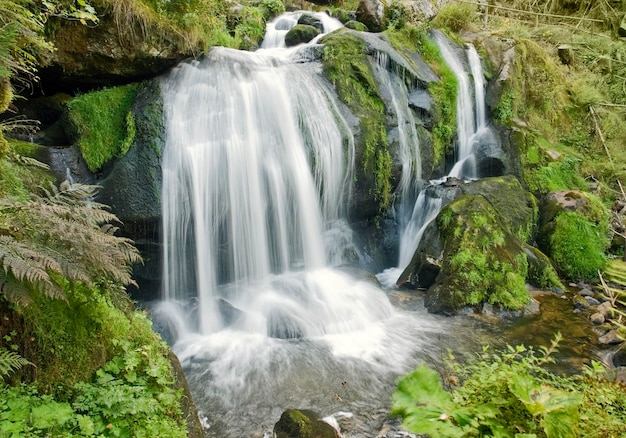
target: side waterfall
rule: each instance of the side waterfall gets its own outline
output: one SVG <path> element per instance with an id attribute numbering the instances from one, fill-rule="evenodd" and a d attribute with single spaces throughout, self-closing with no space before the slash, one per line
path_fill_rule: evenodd
<path id="1" fill-rule="evenodd" d="M 374 417 L 383 418 L 396 375 L 408 371 L 443 329 L 435 317 L 396 310 L 380 287 L 362 274 L 358 278 L 334 267 L 345 262 L 344 254 L 351 251 L 351 231 L 344 217 L 355 165 L 353 136 L 329 84 L 320 76 L 321 65 L 314 61 L 315 43 L 291 49 L 284 48 L 284 33 L 297 22 L 298 13 L 289 13 L 270 22 L 263 48 L 254 53 L 214 47 L 204 60 L 181 63 L 162 84 L 168 141 L 163 159 L 164 300 L 154 314 L 166 322 L 174 351 L 183 363 L 196 403 L 208 418 L 208 436 L 223 437 L 255 436 L 266 432 L 288 406 L 313 407 L 327 415 L 340 410 L 356 412 L 354 437 L 372 434 L 363 429 Z M 323 14 L 316 14 L 330 31 L 339 25 Z"/>
<path id="2" fill-rule="evenodd" d="M 481 136 L 489 129 L 486 119 L 485 92 L 484 79 L 480 59 L 473 45 L 468 44 L 464 52 L 470 67 L 471 79 L 456 51 L 452 47 L 446 37 L 439 32 L 434 32 L 433 37 L 444 59 L 455 75 L 458 85 L 456 108 L 456 117 L 455 162 L 447 176 L 439 180 L 430 181 L 430 185 L 421 190 L 414 203 L 409 221 L 400 222 L 401 230 L 399 255 L 397 267 L 389 268 L 376 276 L 385 287 L 393 287 L 401 272 L 410 262 L 420 242 L 426 228 L 437 216 L 444 205 L 443 199 L 431 195 L 429 187 L 440 184 L 450 177 L 454 177 L 465 180 L 475 179 L 479 177 L 475 161 L 475 149 Z"/>

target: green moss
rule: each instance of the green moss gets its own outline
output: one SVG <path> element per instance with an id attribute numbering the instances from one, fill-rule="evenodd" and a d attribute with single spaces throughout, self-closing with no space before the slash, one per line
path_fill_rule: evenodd
<path id="1" fill-rule="evenodd" d="M 605 251 L 608 246 L 608 224 L 597 224 L 578 213 L 572 212 L 563 212 L 555 219 L 554 230 L 549 239 L 550 254 L 558 270 L 569 279 L 592 279 L 597 277 L 598 270 L 602 270 L 607 262 Z"/>
<path id="2" fill-rule="evenodd" d="M 116 156 L 121 156 L 125 149 L 131 145 L 134 138 L 134 122 L 128 123 L 133 116 L 129 114 L 132 103 L 140 84 L 132 84 L 124 86 L 105 89 L 78 96 L 68 103 L 69 117 L 78 137 L 78 146 L 90 170 L 96 172 L 100 170 L 102 166 Z"/>
<path id="3" fill-rule="evenodd" d="M 528 264 L 519 242 L 503 225 L 497 211 L 481 195 L 465 195 L 448 204 L 436 220 L 445 242 L 444 251 L 444 270 L 448 279 L 447 289 L 452 289 L 457 297 L 453 307 L 460 308 L 467 305 L 476 305 L 486 302 L 510 309 L 519 309 L 529 302 L 530 297 L 526 291 L 525 282 L 528 272 Z"/>
<path id="4" fill-rule="evenodd" d="M 551 191 L 575 189 L 584 190 L 587 186 L 585 180 L 581 177 L 579 167 L 581 161 L 572 156 L 567 156 L 562 159 L 539 166 L 531 166 L 529 162 L 524 171 L 524 178 L 531 192 L 538 196 L 544 195 Z M 535 149 L 537 155 L 540 153 L 538 149 Z"/>
<path id="5" fill-rule="evenodd" d="M 385 109 L 373 73 L 369 58 L 365 51 L 365 43 L 355 35 L 344 32 L 339 32 L 323 38 L 324 48 L 323 61 L 325 74 L 335 86 L 340 99 L 345 103 L 360 120 L 363 142 L 363 174 L 365 178 L 373 177 L 374 183 L 373 196 L 378 203 L 381 214 L 391 206 L 392 199 L 391 182 L 392 160 L 389 152 L 385 124 Z"/>
<path id="6" fill-rule="evenodd" d="M 462 3 L 454 3 L 446 5 L 440 9 L 434 19 L 434 25 L 440 28 L 445 28 L 456 33 L 469 28 L 471 23 L 477 18 L 476 7 L 473 5 Z"/>

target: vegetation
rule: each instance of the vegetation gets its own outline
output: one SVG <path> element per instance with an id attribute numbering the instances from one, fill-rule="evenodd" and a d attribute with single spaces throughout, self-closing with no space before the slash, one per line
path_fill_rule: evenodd
<path id="1" fill-rule="evenodd" d="M 486 348 L 475 358 L 462 363 L 456 362 L 453 356 L 445 371 L 446 381 L 452 387 L 450 392 L 444 391 L 438 373 L 423 365 L 400 380 L 397 391 L 393 396 L 393 413 L 402 416 L 405 426 L 413 432 L 445 437 L 466 437 L 487 436 L 528 438 L 609 437 L 620 436 L 626 417 L 626 393 L 621 385 L 606 379 L 603 367 L 595 362 L 581 375 L 565 377 L 555 375 L 547 371 L 545 366 L 554 362 L 552 355 L 561 337 L 557 336 L 550 347 L 540 347 L 538 351 L 523 346 L 509 347 L 504 351 L 492 353 Z"/>
<path id="2" fill-rule="evenodd" d="M 187 435 L 180 406 L 181 392 L 174 388 L 172 367 L 167 346 L 153 331 L 145 314 L 135 311 L 123 287 L 134 283 L 130 275 L 130 265 L 140 260 L 137 251 L 128 239 L 115 236 L 115 217 L 100 205 L 89 200 L 94 194 L 94 187 L 63 183 L 60 190 L 53 186 L 37 195 L 31 194 L 37 185 L 50 179 L 36 163 L 17 153 L 28 154 L 32 148 L 14 141 L 10 151 L 0 162 L 2 174 L 0 217 L 0 291 L 0 312 L 3 316 L 0 333 L 0 436 L 150 436 L 181 437 Z"/>
<path id="3" fill-rule="evenodd" d="M 379 210 L 382 214 L 391 206 L 392 200 L 391 174 L 392 170 L 392 158 L 388 148 L 387 136 L 384 121 L 385 116 L 384 105 L 379 94 L 378 86 L 374 78 L 368 55 L 365 52 L 365 44 L 363 40 L 350 33 L 335 33 L 323 38 L 324 47 L 323 58 L 324 70 L 330 81 L 335 85 L 340 99 L 349 106 L 352 111 L 360 120 L 364 144 L 362 161 L 364 178 L 374 177 L 374 190 L 372 194 L 379 205 Z"/>
<path id="4" fill-rule="evenodd" d="M 69 119 L 76 133 L 79 148 L 90 170 L 94 172 L 101 170 L 102 166 L 115 157 L 123 156 L 131 146 L 135 135 L 135 123 L 133 115 L 130 109 L 139 87 L 137 83 L 124 86 L 105 89 L 77 96 L 68 103 Z"/>

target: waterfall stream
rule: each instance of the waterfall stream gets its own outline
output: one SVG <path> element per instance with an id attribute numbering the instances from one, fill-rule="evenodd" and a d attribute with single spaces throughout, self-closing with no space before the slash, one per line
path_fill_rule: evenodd
<path id="1" fill-rule="evenodd" d="M 284 48 L 284 33 L 297 22 L 298 13 L 288 13 L 270 23 L 263 48 L 254 53 L 214 47 L 203 60 L 181 63 L 162 83 L 167 136 L 163 167 L 164 300 L 154 312 L 185 369 L 196 403 L 207 418 L 207 436 L 221 437 L 264 436 L 287 407 L 313 408 L 325 416 L 343 410 L 355 414 L 348 437 L 374 436 L 386 417 L 395 378 L 425 358 L 438 355 L 437 344 L 445 332 L 439 319 L 426 314 L 419 303 L 405 303 L 406 310 L 398 310 L 384 291 L 366 275 L 339 267 L 354 250 L 344 207 L 350 194 L 354 163 L 354 139 L 330 85 L 320 76 L 321 65 L 310 56 L 316 42 L 290 49 Z M 327 31 L 338 27 L 338 22 L 318 13 Z M 417 158 L 410 158 L 414 171 L 419 168 Z"/>
<path id="2" fill-rule="evenodd" d="M 376 276 L 386 288 L 392 288 L 405 267 L 409 265 L 427 226 L 435 219 L 445 202 L 431 190 L 434 186 L 443 183 L 449 176 L 465 180 L 471 180 L 479 177 L 475 157 L 476 148 L 482 136 L 491 131 L 486 120 L 485 92 L 484 79 L 480 59 L 473 45 L 468 43 L 464 53 L 470 68 L 471 78 L 458 54 L 444 35 L 435 30 L 433 37 L 445 61 L 454 73 L 458 83 L 456 107 L 456 135 L 455 162 L 447 176 L 438 180 L 430 181 L 430 185 L 422 189 L 412 205 L 410 219 L 401 223 L 399 256 L 397 267 L 388 268 Z M 406 203 L 409 198 L 404 198 Z"/>

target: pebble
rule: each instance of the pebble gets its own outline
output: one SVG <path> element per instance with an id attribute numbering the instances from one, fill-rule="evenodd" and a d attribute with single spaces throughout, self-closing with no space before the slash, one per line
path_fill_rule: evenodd
<path id="1" fill-rule="evenodd" d="M 597 307 L 597 312 L 602 314 L 605 318 L 610 314 L 612 310 L 612 306 L 610 302 L 607 301 L 602 303 Z"/>
<path id="2" fill-rule="evenodd" d="M 610 345 L 617 345 L 623 343 L 624 340 L 620 337 L 618 336 L 617 332 L 618 331 L 614 329 L 599 338 L 598 340 L 601 344 Z"/>
<path id="3" fill-rule="evenodd" d="M 594 296 L 594 292 L 587 288 L 585 288 L 579 291 L 579 295 L 586 297 L 592 297 Z"/>
<path id="4" fill-rule="evenodd" d="M 600 305 L 600 302 L 596 299 L 591 296 L 584 296 L 585 300 L 586 299 L 590 306 L 596 306 Z"/>
<path id="5" fill-rule="evenodd" d="M 592 324 L 596 325 L 600 325 L 604 323 L 605 322 L 605 318 L 603 314 L 599 312 L 596 312 L 590 316 L 590 321 L 591 319 Z"/>

